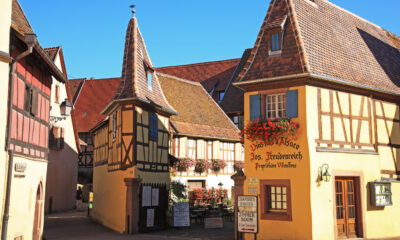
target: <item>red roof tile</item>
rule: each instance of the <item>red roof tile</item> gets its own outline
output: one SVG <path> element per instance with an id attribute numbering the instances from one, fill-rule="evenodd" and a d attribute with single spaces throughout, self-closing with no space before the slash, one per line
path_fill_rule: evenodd
<path id="1" fill-rule="evenodd" d="M 132 18 L 129 23 L 126 34 L 122 74 L 120 83 L 114 96 L 113 100 L 117 100 L 131 98 L 137 98 L 152 105 L 158 106 L 169 112 L 174 113 L 173 108 L 169 105 L 160 88 L 156 75 L 152 73 L 152 82 L 151 87 L 148 86 L 147 79 L 147 70 L 153 71 L 153 67 L 143 39 L 138 27 L 136 18 Z"/>
<path id="2" fill-rule="evenodd" d="M 13 0 L 12 3 L 12 20 L 11 25 L 13 29 L 14 29 L 22 35 L 23 35 L 26 33 L 33 33 L 33 32 L 32 28 L 23 11 L 20 5 L 17 0 Z"/>
<path id="3" fill-rule="evenodd" d="M 400 95 L 400 53 L 396 45 L 395 37 L 382 28 L 363 19 L 325 0 L 315 0 L 315 6 L 308 1 L 302 0 L 292 0 L 287 3 L 291 6 L 286 6 L 286 1 L 278 1 L 275 6 L 270 5 L 266 18 L 258 36 L 253 52 L 240 76 L 241 82 L 265 78 L 288 75 L 288 70 L 292 74 L 306 72 L 325 77 L 333 78 L 346 83 L 363 87 L 374 88 L 379 91 L 384 91 Z M 288 50 L 289 44 L 285 43 L 281 57 L 267 58 L 263 50 L 268 49 L 268 40 L 265 36 L 268 23 L 273 22 L 284 15 L 291 11 L 286 26 L 289 31 L 285 33 L 285 41 L 289 39 L 296 39 L 291 46 L 298 46 Z M 286 69 L 282 65 L 275 67 L 281 71 L 276 71 L 271 65 L 278 62 L 284 63 L 283 59 L 286 53 L 298 58 L 297 68 L 292 64 L 287 64 Z"/>
<path id="4" fill-rule="evenodd" d="M 75 104 L 76 122 L 77 122 L 78 132 L 88 132 L 97 124 L 106 118 L 106 116 L 101 114 L 101 111 L 109 104 L 112 99 L 120 81 L 120 78 L 109 78 L 105 79 L 86 80 L 83 85 L 78 98 Z"/>
<path id="5" fill-rule="evenodd" d="M 54 61 L 58 52 L 61 48 L 59 45 L 58 47 L 56 47 L 44 48 L 43 50 L 49 55 L 50 59 Z"/>
<path id="6" fill-rule="evenodd" d="M 183 135 L 197 136 L 220 139 L 229 139 L 235 141 L 239 141 L 239 131 L 223 111 L 205 90 L 200 83 L 193 82 L 188 80 L 181 79 L 173 76 L 157 73 L 163 91 L 168 101 L 179 114 L 175 116 L 171 116 L 171 123 L 176 133 Z"/>
<path id="7" fill-rule="evenodd" d="M 246 49 L 243 54 L 242 57 L 239 62 L 235 71 L 232 76 L 231 81 L 220 104 L 220 107 L 227 113 L 243 113 L 244 111 L 244 91 L 240 89 L 232 84 L 231 83 L 236 81 L 238 75 L 242 70 L 247 61 L 250 56 L 252 49 Z"/>
<path id="8" fill-rule="evenodd" d="M 231 59 L 227 60 L 217 61 L 197 63 L 185 65 L 171 66 L 156 68 L 158 72 L 197 82 L 200 82 L 207 91 L 211 92 L 215 86 L 215 91 L 223 91 L 225 90 L 234 71 L 240 59 Z"/>
<path id="9" fill-rule="evenodd" d="M 79 79 L 69 79 L 68 81 L 69 87 L 72 97 L 72 103 L 75 103 L 78 97 L 80 91 L 82 87 L 85 80 L 87 80 L 87 78 L 81 78 Z"/>

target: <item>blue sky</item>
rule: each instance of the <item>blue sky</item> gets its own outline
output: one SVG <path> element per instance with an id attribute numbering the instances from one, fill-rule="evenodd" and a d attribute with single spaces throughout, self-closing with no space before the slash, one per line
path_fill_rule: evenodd
<path id="1" fill-rule="evenodd" d="M 205 0 L 201 1 L 187 0 L 136 0 L 136 16 L 153 64 L 157 67 L 227 59 L 240 57 L 245 48 L 253 47 L 260 27 L 265 16 L 270 0 Z M 106 0 L 70 0 L 66 1 L 44 0 L 19 0 L 21 5 L 41 43 L 42 47 L 62 46 L 69 78 L 91 77 L 100 78 L 121 76 L 124 41 L 126 28 L 129 20 L 132 15 L 129 8 L 133 1 L 121 0 L 114 1 Z M 396 16 L 400 7 L 400 0 L 329 0 L 334 3 L 400 36 L 400 25 Z"/>

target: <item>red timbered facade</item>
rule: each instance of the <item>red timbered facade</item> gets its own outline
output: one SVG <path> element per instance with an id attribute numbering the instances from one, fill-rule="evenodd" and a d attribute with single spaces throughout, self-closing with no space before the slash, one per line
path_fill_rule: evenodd
<path id="1" fill-rule="evenodd" d="M 50 73 L 44 69 L 45 67 L 41 64 L 32 56 L 28 56 L 16 62 L 10 90 L 12 89 L 10 96 L 12 100 L 11 108 L 9 112 L 11 116 L 9 124 L 9 144 L 8 149 L 12 150 L 16 153 L 31 157 L 47 159 L 48 150 L 49 122 L 50 98 L 50 93 L 52 81 Z M 25 50 L 20 44 L 16 44 L 11 54 L 13 58 Z M 17 39 L 14 40 L 19 43 Z"/>

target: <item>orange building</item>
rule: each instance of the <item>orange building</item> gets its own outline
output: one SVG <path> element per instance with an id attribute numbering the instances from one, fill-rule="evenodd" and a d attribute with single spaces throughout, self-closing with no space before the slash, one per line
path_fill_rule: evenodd
<path id="1" fill-rule="evenodd" d="M 137 23 L 137 19 L 133 17 L 129 23 L 126 34 L 122 76 L 112 99 L 102 111 L 102 119 L 91 131 L 94 135 L 94 158 L 93 181 L 94 204 L 91 216 L 104 225 L 117 231 L 127 233 L 135 233 L 139 231 L 149 231 L 164 228 L 166 224 L 165 217 L 168 202 L 169 174 L 169 158 L 168 153 L 169 141 L 169 116 L 176 114 L 175 110 L 169 105 L 163 94 Z"/>
<path id="2" fill-rule="evenodd" d="M 234 85 L 244 90 L 245 154 L 245 176 L 237 178 L 238 187 L 243 181 L 243 195 L 257 196 L 258 222 L 257 239 L 327 239 L 350 238 L 377 239 L 396 239 L 400 237 L 400 221 L 397 216 L 400 211 L 400 170 L 399 159 L 400 139 L 399 130 L 400 70 L 399 37 L 325 0 L 272 0 L 251 54 Z M 243 233 L 245 239 L 254 239 L 254 233 Z"/>

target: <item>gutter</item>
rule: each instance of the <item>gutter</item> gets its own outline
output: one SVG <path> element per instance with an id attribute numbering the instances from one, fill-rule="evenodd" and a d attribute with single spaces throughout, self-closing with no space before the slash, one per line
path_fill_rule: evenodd
<path id="1" fill-rule="evenodd" d="M 352 82 L 338 78 L 322 75 L 314 73 L 310 72 L 312 73 L 303 73 L 290 75 L 282 76 L 252 80 L 241 82 L 237 82 L 232 84 L 243 90 L 245 90 L 242 86 L 252 85 L 252 84 L 272 82 L 282 80 L 286 80 L 305 77 L 321 80 L 337 84 L 349 86 L 363 89 L 393 95 L 400 96 L 400 93 L 393 91 L 379 88 L 363 84 Z"/>
<path id="2" fill-rule="evenodd" d="M 10 202 L 11 194 L 10 195 L 11 190 L 11 186 L 13 166 L 13 162 L 14 152 L 10 150 L 8 152 L 9 158 L 7 176 L 7 180 L 6 191 L 5 202 L 3 218 L 2 224 L 1 239 L 2 240 L 6 240 L 7 238 L 7 234 L 8 226 Z"/>

